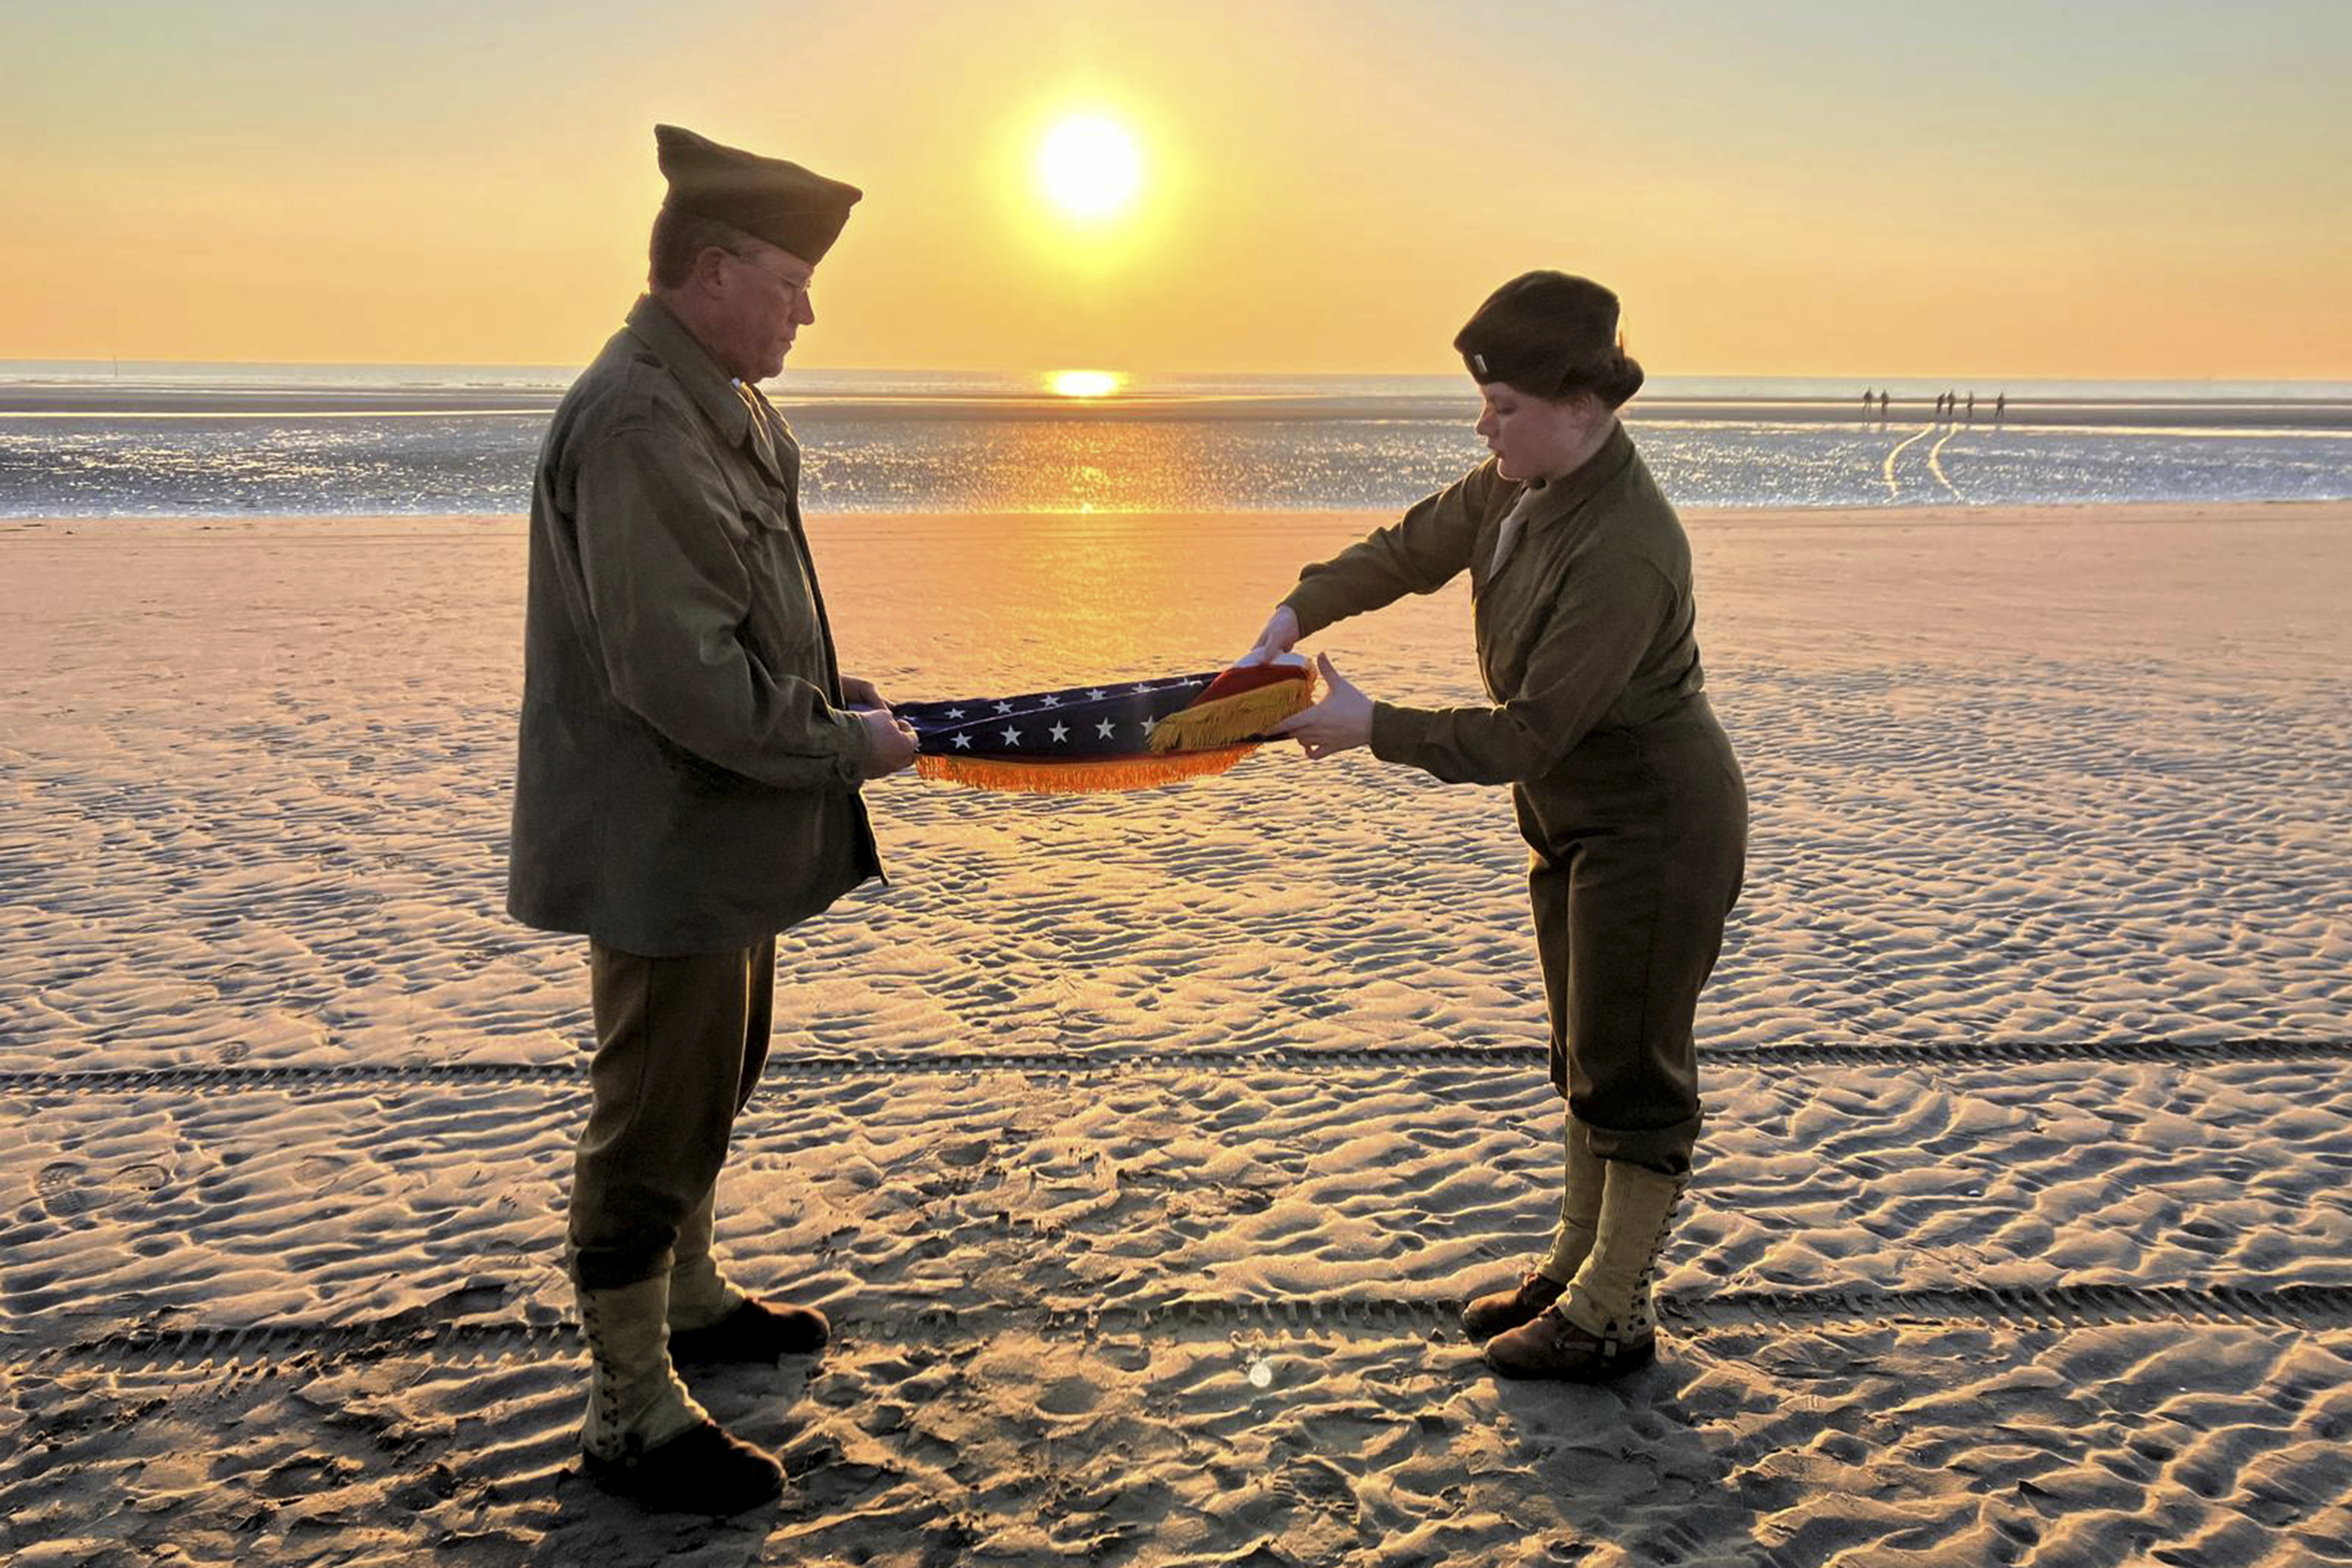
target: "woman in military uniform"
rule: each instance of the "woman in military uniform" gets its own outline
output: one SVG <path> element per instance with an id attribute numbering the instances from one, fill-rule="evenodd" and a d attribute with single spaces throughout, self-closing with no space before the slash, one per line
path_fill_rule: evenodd
<path id="1" fill-rule="evenodd" d="M 1643 375 L 1622 350 L 1615 295 L 1591 280 L 1547 270 L 1507 282 L 1481 306 L 1454 342 L 1484 399 L 1477 428 L 1494 457 L 1334 560 L 1309 566 L 1262 632 L 1246 663 L 1288 650 L 1300 637 L 1470 574 L 1475 650 L 1490 705 L 1432 710 L 1373 701 L 1321 658 L 1328 695 L 1281 727 L 1316 758 L 1359 746 L 1450 782 L 1511 785 L 1518 827 L 1531 849 L 1528 880 L 1549 1016 L 1551 1081 L 1564 1098 L 1565 1187 L 1550 1248 L 1514 1287 L 1471 1301 L 1463 1321 L 1499 1373 L 1594 1382 L 1633 1371 L 1655 1353 L 1649 1280 L 1687 1178 L 1700 1120 L 1692 1020 L 1743 876 L 1748 802 L 1737 758 L 1705 695 L 1685 532 L 1616 416 Z"/>

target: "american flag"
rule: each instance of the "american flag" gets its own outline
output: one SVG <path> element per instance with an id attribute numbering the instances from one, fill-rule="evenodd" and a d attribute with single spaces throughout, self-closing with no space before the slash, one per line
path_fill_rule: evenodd
<path id="1" fill-rule="evenodd" d="M 916 730 L 920 753 L 950 758 L 987 758 L 1032 763 L 1106 759 L 1144 755 L 1152 729 L 1163 719 L 1192 705 L 1220 672 L 1211 672 L 1088 686 L 1009 696 L 893 703 L 893 712 Z"/>

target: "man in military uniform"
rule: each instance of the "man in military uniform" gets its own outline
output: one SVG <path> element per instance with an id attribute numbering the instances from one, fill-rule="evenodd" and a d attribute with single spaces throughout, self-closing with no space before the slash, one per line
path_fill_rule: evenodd
<path id="1" fill-rule="evenodd" d="M 582 1441 L 591 1478 L 655 1506 L 727 1514 L 775 1497 L 783 1479 L 774 1458 L 720 1429 L 684 1389 L 673 1362 L 766 1361 L 822 1347 L 829 1326 L 815 1310 L 747 1297 L 720 1272 L 711 1254 L 715 1190 L 732 1123 L 755 1085 L 767 1052 L 776 935 L 881 871 L 859 786 L 913 763 L 916 740 L 868 682 L 841 676 L 798 502 L 799 447 L 759 391 L 808 323 L 812 277 L 862 193 L 803 169 L 661 125 L 656 139 L 668 193 L 652 230 L 650 291 L 562 400 L 539 455 L 530 524 L 524 679 L 508 906 L 526 924 L 589 937 L 595 1046 L 589 1118 L 576 1151 L 567 1250 L 593 1375 Z"/>

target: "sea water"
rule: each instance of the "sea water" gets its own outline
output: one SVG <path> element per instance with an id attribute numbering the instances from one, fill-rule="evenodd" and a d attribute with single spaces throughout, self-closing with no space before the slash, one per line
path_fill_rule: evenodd
<path id="1" fill-rule="evenodd" d="M 1210 511 L 1399 509 L 1452 480 L 1484 457 L 1468 383 L 1454 376 L 1205 376 L 1122 379 L 1109 396 L 1055 396 L 1051 378 L 948 373 L 790 371 L 767 388 L 803 442 L 804 501 L 813 511 Z M 1949 415 L 1934 406 L 1945 386 L 1891 381 L 1887 413 L 1864 412 L 1859 384 L 1660 377 L 1625 411 L 1629 428 L 1669 495 L 1685 507 L 1786 508 L 2346 499 L 2352 496 L 2352 384 L 2022 382 L 1968 388 Z M 0 517 L 514 514 L 528 509 L 536 447 L 572 370 L 531 367 L 303 366 L 0 363 Z"/>

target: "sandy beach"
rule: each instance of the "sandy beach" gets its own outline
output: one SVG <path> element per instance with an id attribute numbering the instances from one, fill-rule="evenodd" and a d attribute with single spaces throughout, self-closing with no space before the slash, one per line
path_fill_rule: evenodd
<path id="1" fill-rule="evenodd" d="M 520 518 L 0 522 L 0 1558 L 11 1563 L 875 1563 L 2293 1564 L 2352 1562 L 2352 839 L 2344 827 L 2352 768 L 2352 503 L 1690 513 L 1711 692 L 1746 763 L 1756 811 L 1747 893 L 1699 1021 L 1709 1128 L 1663 1279 L 1661 1363 L 1601 1391 L 1497 1384 L 1453 1323 L 1464 1289 L 1501 1280 L 1548 1230 L 1558 1151 L 1518 845 L 1505 793 L 1270 747 L 1223 777 L 1116 796 L 1014 798 L 897 777 L 869 790 L 890 879 L 781 942 L 774 1058 L 720 1187 L 719 1243 L 745 1281 L 823 1304 L 840 1331 L 820 1361 L 698 1381 L 714 1413 L 783 1457 L 793 1482 L 777 1508 L 727 1523 L 636 1515 L 572 1473 L 584 1375 L 559 1246 L 590 1030 L 583 944 L 521 930 L 501 912 L 525 554 Z M 1300 514 L 839 517 L 813 524 L 845 667 L 908 700 L 1213 668 L 1240 653 L 1294 574 L 1385 518 Z M 1373 695 L 1428 704 L 1478 700 L 1461 587 L 1312 639 Z"/>

